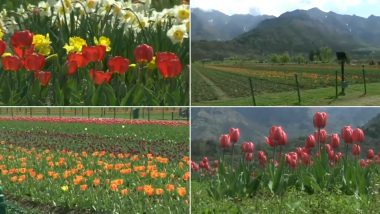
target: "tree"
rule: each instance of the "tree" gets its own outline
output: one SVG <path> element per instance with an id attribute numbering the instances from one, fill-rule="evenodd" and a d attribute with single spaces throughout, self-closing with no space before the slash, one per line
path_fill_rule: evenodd
<path id="1" fill-rule="evenodd" d="M 321 61 L 324 62 L 330 62 L 330 61 L 332 58 L 332 49 L 328 47 L 321 47 L 319 51 Z"/>
<path id="2" fill-rule="evenodd" d="M 286 51 L 285 53 L 281 55 L 280 59 L 281 63 L 283 63 L 284 64 L 289 62 L 290 61 L 290 57 L 288 53 Z"/>
<path id="3" fill-rule="evenodd" d="M 280 58 L 277 54 L 273 54 L 272 56 L 271 54 L 270 61 L 273 63 L 279 63 L 280 62 Z"/>

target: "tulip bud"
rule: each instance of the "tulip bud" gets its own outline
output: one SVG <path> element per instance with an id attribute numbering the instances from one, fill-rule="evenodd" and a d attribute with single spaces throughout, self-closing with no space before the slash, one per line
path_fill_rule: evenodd
<path id="1" fill-rule="evenodd" d="M 253 153 L 254 151 L 254 143 L 250 142 L 244 142 L 242 145 L 242 152 L 245 153 Z"/>
<path id="2" fill-rule="evenodd" d="M 327 134 L 326 130 L 323 129 L 318 132 L 317 130 L 314 134 L 314 136 L 317 142 L 321 143 L 325 143 L 327 139 Z"/>
<path id="3" fill-rule="evenodd" d="M 332 147 L 333 148 L 338 148 L 340 143 L 340 140 L 338 134 L 332 134 L 330 144 Z"/>
<path id="4" fill-rule="evenodd" d="M 297 153 L 293 152 L 288 152 L 290 153 L 285 154 L 285 157 L 287 164 L 293 168 L 295 168 L 297 165 L 297 160 L 298 158 Z"/>
<path id="5" fill-rule="evenodd" d="M 273 148 L 274 146 L 275 148 L 275 143 L 273 139 L 270 138 L 272 137 L 265 137 L 266 141 L 266 144 Z"/>
<path id="6" fill-rule="evenodd" d="M 233 143 L 237 143 L 239 141 L 240 135 L 240 130 L 237 128 L 230 128 L 229 133 L 230 137 L 230 141 Z"/>
<path id="7" fill-rule="evenodd" d="M 328 152 L 328 156 L 330 161 L 334 161 L 335 159 L 335 157 L 334 150 L 331 149 L 326 152 Z"/>
<path id="8" fill-rule="evenodd" d="M 373 159 L 375 157 L 375 153 L 373 149 L 369 149 L 367 154 L 367 158 L 369 159 Z"/>
<path id="9" fill-rule="evenodd" d="M 363 142 L 365 140 L 364 133 L 360 128 L 356 128 L 353 132 L 352 137 L 353 135 L 352 139 L 353 137 L 353 142 L 358 142 L 356 143 Z"/>
<path id="10" fill-rule="evenodd" d="M 245 159 L 248 161 L 252 161 L 253 157 L 253 153 L 246 153 L 245 155 Z"/>
<path id="11" fill-rule="evenodd" d="M 139 63 L 150 62 L 153 58 L 153 48 L 151 46 L 144 44 L 140 44 L 142 45 L 137 46 L 134 51 L 134 54 L 136 62 Z"/>
<path id="12" fill-rule="evenodd" d="M 220 136 L 220 146 L 224 149 L 229 148 L 231 145 L 230 136 L 228 134 L 224 134 Z"/>
<path id="13" fill-rule="evenodd" d="M 261 166 L 264 166 L 265 165 L 267 161 L 267 157 L 264 151 L 259 151 L 258 154 L 258 159 Z"/>
<path id="14" fill-rule="evenodd" d="M 310 159 L 310 155 L 309 154 L 305 152 L 301 152 L 300 155 L 302 161 L 304 165 L 309 165 L 311 161 Z"/>
<path id="15" fill-rule="evenodd" d="M 306 138 L 305 147 L 309 148 L 313 148 L 315 146 L 316 142 L 314 135 L 309 135 L 307 139 Z"/>
<path id="16" fill-rule="evenodd" d="M 352 126 L 346 126 L 344 127 L 343 127 L 341 131 L 341 135 L 343 139 L 346 144 L 349 144 L 353 142 L 353 131 L 351 127 Z"/>
<path id="17" fill-rule="evenodd" d="M 321 129 L 325 127 L 326 125 L 328 116 L 327 113 L 323 112 L 316 112 L 314 115 L 313 119 L 314 127 L 319 128 L 317 129 Z"/>
<path id="18" fill-rule="evenodd" d="M 356 144 L 354 144 L 352 148 L 352 154 L 355 156 L 359 156 L 360 155 L 360 151 L 361 151 L 360 145 Z"/>

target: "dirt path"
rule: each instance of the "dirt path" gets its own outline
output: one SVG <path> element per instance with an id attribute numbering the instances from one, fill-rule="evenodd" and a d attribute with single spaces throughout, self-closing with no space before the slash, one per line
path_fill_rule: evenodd
<path id="1" fill-rule="evenodd" d="M 196 72 L 212 89 L 217 97 L 218 100 L 222 100 L 229 99 L 229 96 L 220 88 L 211 80 L 205 76 L 199 71 L 198 70 L 193 68 L 192 71 L 192 72 Z"/>

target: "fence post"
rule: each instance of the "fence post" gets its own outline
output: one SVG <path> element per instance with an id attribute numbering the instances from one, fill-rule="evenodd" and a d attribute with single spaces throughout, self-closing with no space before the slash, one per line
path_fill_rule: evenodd
<path id="1" fill-rule="evenodd" d="M 338 72 L 336 69 L 335 73 L 336 71 L 335 85 L 336 93 L 335 97 L 336 96 L 337 99 L 338 97 Z"/>
<path id="2" fill-rule="evenodd" d="M 364 65 L 362 65 L 362 69 L 364 84 L 364 95 L 368 94 L 367 93 L 366 80 L 366 76 L 364 68 Z"/>
<path id="3" fill-rule="evenodd" d="M 295 73 L 295 78 L 297 89 L 298 101 L 300 105 L 301 103 L 301 97 L 299 83 L 298 79 L 298 75 L 296 74 Z"/>
<path id="4" fill-rule="evenodd" d="M 253 105 L 256 106 L 256 102 L 255 98 L 253 85 L 252 80 L 251 76 L 250 78 L 249 76 L 249 80 L 251 92 L 252 97 Z"/>

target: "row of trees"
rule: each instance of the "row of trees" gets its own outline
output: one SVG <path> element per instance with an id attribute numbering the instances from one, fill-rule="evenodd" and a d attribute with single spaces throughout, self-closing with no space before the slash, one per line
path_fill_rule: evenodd
<path id="1" fill-rule="evenodd" d="M 330 62 L 333 58 L 333 52 L 331 48 L 325 47 L 321 47 L 321 48 L 314 50 L 310 51 L 309 53 L 308 60 L 306 59 L 304 55 L 300 54 L 293 56 L 289 55 L 288 51 L 282 54 L 274 54 L 270 56 L 270 62 L 273 63 L 281 63 L 285 64 L 291 62 L 301 64 L 308 62 L 306 61 L 313 62 L 317 62 L 315 61 L 326 63 Z"/>

